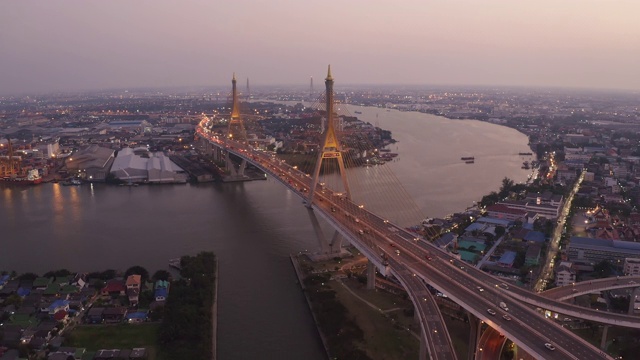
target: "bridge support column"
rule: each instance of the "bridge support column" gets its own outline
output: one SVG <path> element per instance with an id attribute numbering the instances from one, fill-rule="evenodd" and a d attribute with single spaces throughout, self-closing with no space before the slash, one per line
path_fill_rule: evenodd
<path id="1" fill-rule="evenodd" d="M 469 340 L 468 357 L 467 355 L 468 360 L 476 360 L 477 347 L 482 333 L 481 329 L 482 323 L 476 316 L 470 313 L 466 313 L 469 320 L 470 331 Z"/>
<path id="2" fill-rule="evenodd" d="M 600 349 L 602 350 L 606 350 L 607 339 L 608 333 L 609 325 L 604 325 L 601 341 L 600 345 Z"/>
<path id="3" fill-rule="evenodd" d="M 225 165 L 228 172 L 229 170 L 229 175 L 233 177 L 237 177 L 237 173 L 234 165 L 230 158 L 230 153 L 228 152 L 226 152 L 225 157 Z"/>
<path id="4" fill-rule="evenodd" d="M 628 309 L 628 313 L 629 315 L 633 315 L 634 314 L 636 298 L 640 296 L 640 287 L 636 287 L 638 288 L 634 288 L 630 296 L 629 306 Z"/>
<path id="5" fill-rule="evenodd" d="M 331 253 L 338 253 L 338 255 L 341 251 L 342 241 L 342 237 L 340 233 L 336 230 L 334 234 L 330 245 L 330 249 Z"/>
<path id="6" fill-rule="evenodd" d="M 376 268 L 373 262 L 369 261 L 368 260 L 367 267 L 367 290 L 371 290 L 375 289 L 375 283 L 376 279 L 375 272 Z"/>
<path id="7" fill-rule="evenodd" d="M 312 208 L 307 208 L 308 214 L 318 241 L 321 254 L 326 254 L 330 253 L 328 244 L 325 237 L 324 233 L 314 212 Z"/>
<path id="8" fill-rule="evenodd" d="M 248 162 L 244 159 L 242 159 L 239 169 L 238 174 L 238 176 L 243 177 L 244 175 L 247 163 Z"/>

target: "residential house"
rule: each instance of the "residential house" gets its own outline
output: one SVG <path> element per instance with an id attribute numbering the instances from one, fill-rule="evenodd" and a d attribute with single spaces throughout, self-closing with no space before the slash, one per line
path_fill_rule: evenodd
<path id="1" fill-rule="evenodd" d="M 127 309 L 124 307 L 115 307 L 111 308 L 105 308 L 102 314 L 104 319 L 105 323 L 119 323 L 123 322 L 127 313 Z"/>
<path id="2" fill-rule="evenodd" d="M 42 290 L 44 291 L 49 285 L 52 282 L 52 278 L 38 277 L 33 281 L 33 288 L 38 290 Z"/>
<path id="3" fill-rule="evenodd" d="M 87 313 L 86 318 L 86 322 L 90 323 L 91 324 L 99 324 L 103 322 L 103 313 L 105 309 L 106 308 L 98 307 L 92 307 Z"/>
<path id="4" fill-rule="evenodd" d="M 525 256 L 525 265 L 528 266 L 537 266 L 539 263 L 541 252 L 541 246 L 536 244 L 535 244 L 528 246 Z"/>
<path id="5" fill-rule="evenodd" d="M 158 280 L 155 284 L 155 288 L 154 295 L 155 301 L 160 302 L 165 301 L 168 295 L 169 289 L 169 283 L 168 281 Z"/>
<path id="6" fill-rule="evenodd" d="M 561 262 L 556 271 L 556 282 L 555 280 L 557 286 L 564 286 L 572 284 L 576 282 L 576 271 L 572 267 L 572 262 Z"/>
<path id="7" fill-rule="evenodd" d="M 105 297 L 110 296 L 124 296 L 126 292 L 126 286 L 124 281 L 117 279 L 112 279 L 107 281 L 107 282 L 101 291 L 101 295 Z"/>
<path id="8" fill-rule="evenodd" d="M 141 276 L 133 274 L 129 276 L 126 281 L 127 293 L 130 305 L 134 307 L 138 305 L 140 290 L 141 292 Z"/>

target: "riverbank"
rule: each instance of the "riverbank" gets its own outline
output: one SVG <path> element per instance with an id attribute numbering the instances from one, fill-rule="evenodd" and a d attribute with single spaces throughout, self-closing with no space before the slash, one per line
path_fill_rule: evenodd
<path id="1" fill-rule="evenodd" d="M 290 255 L 290 259 L 294 269 L 299 284 L 301 288 L 307 304 L 309 310 L 311 314 L 319 336 L 325 351 L 327 358 L 332 359 L 329 350 L 326 338 L 321 330 L 317 317 L 313 309 L 312 304 L 305 287 L 304 281 L 304 277 L 299 264 L 297 257 L 293 255 Z"/>
<path id="2" fill-rule="evenodd" d="M 212 360 L 217 360 L 217 340 L 218 306 L 218 295 L 219 273 L 219 265 L 216 260 L 214 277 L 215 281 L 213 298 L 212 315 Z"/>
<path id="3" fill-rule="evenodd" d="M 324 261 L 312 261 L 304 254 L 290 257 L 299 279 L 323 342 L 332 358 L 349 358 L 398 360 L 417 357 L 419 352 L 419 336 L 420 330 L 413 315 L 413 306 L 394 285 L 388 292 L 381 289 L 389 289 L 389 283 L 382 280 L 378 281 L 379 289 L 373 290 L 366 289 L 366 277 L 360 274 L 366 267 L 366 258 L 352 248 L 353 257 L 338 260 L 337 258 Z"/>

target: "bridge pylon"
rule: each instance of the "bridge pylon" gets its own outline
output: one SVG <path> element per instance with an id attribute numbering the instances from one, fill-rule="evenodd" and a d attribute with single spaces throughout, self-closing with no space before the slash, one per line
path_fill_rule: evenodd
<path id="1" fill-rule="evenodd" d="M 237 92 L 235 72 L 232 79 L 232 107 L 228 124 L 226 139 L 232 139 L 236 141 L 247 141 L 247 136 L 245 126 L 240 114 L 239 101 Z M 244 178 L 244 171 L 246 167 L 246 160 L 242 159 L 241 163 L 238 169 L 236 171 L 236 166 L 230 158 L 230 153 L 226 151 L 225 160 L 226 167 L 229 172 L 231 179 Z M 226 143 L 224 149 L 228 150 Z"/>
<path id="2" fill-rule="evenodd" d="M 313 175 L 307 203 L 307 207 L 311 207 L 313 203 L 315 190 L 318 185 L 318 180 L 322 164 L 325 159 L 334 159 L 338 162 L 339 170 L 345 191 L 346 197 L 350 199 L 351 195 L 349 186 L 345 171 L 344 160 L 342 155 L 341 146 L 336 134 L 334 106 L 333 78 L 331 74 L 331 69 L 329 64 L 327 77 L 325 78 L 326 94 L 326 127 L 318 155 Z"/>

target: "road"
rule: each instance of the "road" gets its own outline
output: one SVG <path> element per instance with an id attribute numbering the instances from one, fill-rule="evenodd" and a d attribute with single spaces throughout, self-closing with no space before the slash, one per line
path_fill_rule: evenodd
<path id="1" fill-rule="evenodd" d="M 534 287 L 535 292 L 543 291 L 546 287 L 549 280 L 553 278 L 554 259 L 559 249 L 559 243 L 565 227 L 565 222 L 570 210 L 573 198 L 579 189 L 584 177 L 586 171 L 583 171 L 575 184 L 569 195 L 565 200 L 564 204 L 551 240 L 547 250 L 546 261 L 540 273 L 539 278 Z"/>
<path id="2" fill-rule="evenodd" d="M 529 305 L 514 298 L 531 303 L 555 306 L 569 306 L 529 292 L 524 295 L 513 288 L 509 290 L 500 287 L 501 280 L 461 262 L 439 248 L 427 243 L 428 250 L 417 244 L 420 240 L 416 235 L 410 233 L 354 203 L 343 195 L 316 185 L 315 194 L 311 207 L 331 224 L 366 256 L 383 268 L 380 252 L 394 258 L 398 263 L 389 264 L 390 271 L 400 276 L 408 270 L 451 298 L 470 312 L 494 328 L 499 330 L 532 355 L 547 359 L 601 359 L 610 357 L 604 356 L 595 347 L 531 309 Z M 304 199 L 307 195 L 311 184 L 310 176 L 300 172 L 269 154 L 254 150 L 241 143 L 223 139 L 213 134 L 205 134 L 200 127 L 199 133 L 221 147 L 255 164 L 267 173 L 271 175 Z M 421 291 L 415 282 L 406 282 L 405 287 L 414 298 Z M 503 317 L 508 313 L 497 306 L 500 301 L 507 302 L 509 309 L 509 318 Z M 544 345 L 551 342 L 556 350 L 549 350 Z M 527 301 L 528 296 L 537 297 L 534 301 Z M 599 319 L 607 321 L 603 314 L 599 314 Z M 490 308 L 496 315 L 488 314 Z M 427 316 L 421 309 L 420 316 Z"/>

